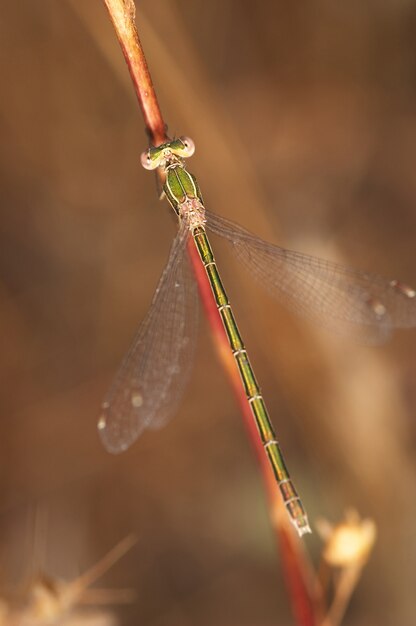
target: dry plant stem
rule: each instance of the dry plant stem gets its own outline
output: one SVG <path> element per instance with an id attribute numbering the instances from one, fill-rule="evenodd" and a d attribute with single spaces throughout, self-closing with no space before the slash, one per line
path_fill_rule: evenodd
<path id="1" fill-rule="evenodd" d="M 205 271 L 192 240 L 190 238 L 188 250 L 198 284 L 201 298 L 211 329 L 217 351 L 237 398 L 248 433 L 257 457 L 267 492 L 270 514 L 274 524 L 281 549 L 286 582 L 290 595 L 293 613 L 298 626 L 314 626 L 318 623 L 313 594 L 309 591 L 312 587 L 307 582 L 310 571 L 306 556 L 299 548 L 299 540 L 292 528 L 274 478 L 261 445 L 249 405 L 227 341 L 225 333 Z M 146 127 L 154 145 L 159 145 L 167 139 L 165 132 L 166 126 L 161 115 L 147 65 L 134 22 L 134 3 L 130 0 L 104 0 L 108 10 L 130 71 L 145 121 Z M 279 515 L 274 515 L 277 506 L 281 510 Z"/>
<path id="2" fill-rule="evenodd" d="M 144 54 L 137 31 L 135 23 L 135 6 L 133 0 L 104 0 L 112 21 L 130 73 L 143 115 L 147 132 L 152 144 L 156 146 L 168 141 L 166 133 L 166 125 L 163 120 Z"/>
<path id="3" fill-rule="evenodd" d="M 336 585 L 336 592 L 331 606 L 321 626 L 340 626 L 353 592 L 357 585 L 362 573 L 362 564 L 357 564 L 346 568 L 342 571 Z"/>
<path id="4" fill-rule="evenodd" d="M 81 590 L 84 590 L 97 580 L 128 552 L 137 542 L 137 538 L 133 535 L 128 535 L 115 546 L 97 563 L 92 567 L 77 578 L 72 584 L 75 587 Z"/>

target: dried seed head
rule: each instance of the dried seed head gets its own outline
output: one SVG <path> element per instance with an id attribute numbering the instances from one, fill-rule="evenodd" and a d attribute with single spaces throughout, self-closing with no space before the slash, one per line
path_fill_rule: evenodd
<path id="1" fill-rule="evenodd" d="M 367 559 L 370 552 L 374 544 L 376 536 L 376 527 L 373 520 L 367 519 L 360 520 L 358 514 L 354 511 L 348 511 L 345 516 L 345 520 L 335 526 L 331 526 L 326 520 L 320 520 L 317 524 L 317 530 L 326 543 L 323 552 L 323 558 L 330 565 L 334 567 L 347 567 L 355 565 L 363 565 Z"/>

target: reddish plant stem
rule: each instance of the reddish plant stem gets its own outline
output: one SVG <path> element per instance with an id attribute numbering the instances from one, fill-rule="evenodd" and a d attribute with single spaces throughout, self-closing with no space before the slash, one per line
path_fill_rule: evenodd
<path id="1" fill-rule="evenodd" d="M 167 127 L 162 116 L 145 57 L 140 41 L 135 23 L 135 6 L 133 0 L 104 0 L 108 10 L 132 79 L 134 87 L 143 115 L 146 129 L 152 145 L 158 146 L 168 140 Z"/>
<path id="2" fill-rule="evenodd" d="M 299 540 L 292 528 L 274 477 L 261 444 L 257 429 L 244 390 L 241 379 L 237 370 L 206 274 L 195 246 L 190 237 L 188 249 L 204 308 L 211 330 L 217 352 L 227 374 L 239 405 L 248 434 L 259 463 L 266 490 L 271 516 L 281 550 L 285 579 L 291 601 L 293 613 L 298 626 L 314 626 L 318 623 L 316 605 L 311 583 L 312 576 L 307 559 L 299 544 Z M 147 131 L 154 145 L 159 145 L 167 140 L 166 126 L 162 117 L 145 58 L 134 22 L 134 5 L 132 0 L 104 0 L 108 10 L 128 66 L 143 114 Z"/>

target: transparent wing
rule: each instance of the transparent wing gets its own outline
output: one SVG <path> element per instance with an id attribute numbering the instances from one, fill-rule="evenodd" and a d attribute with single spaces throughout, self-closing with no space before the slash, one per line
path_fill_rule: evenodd
<path id="1" fill-rule="evenodd" d="M 137 438 L 145 428 L 160 428 L 174 415 L 191 372 L 197 327 L 198 305 L 196 285 L 189 262 L 185 246 L 190 232 L 187 223 L 182 219 L 179 231 L 172 245 L 168 262 L 161 277 L 150 308 L 142 323 L 102 405 L 102 411 L 98 424 L 99 433 L 105 448 L 112 453 L 118 453 L 127 449 Z"/>
<path id="2" fill-rule="evenodd" d="M 266 242 L 236 224 L 207 211 L 207 227 L 213 232 L 227 239 L 233 246 L 238 257 L 248 269 L 271 293 L 294 312 L 336 332 L 349 336 L 353 336 L 360 341 L 372 344 L 380 343 L 387 338 L 392 328 L 416 326 L 416 291 L 396 280 L 389 280 L 381 276 L 351 269 L 335 263 L 283 248 Z"/>

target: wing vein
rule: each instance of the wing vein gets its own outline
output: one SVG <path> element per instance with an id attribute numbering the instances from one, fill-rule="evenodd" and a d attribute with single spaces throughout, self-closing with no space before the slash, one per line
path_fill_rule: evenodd
<path id="1" fill-rule="evenodd" d="M 198 301 L 195 281 L 192 275 L 186 248 L 189 232 L 189 225 L 182 219 L 179 231 L 173 242 L 167 264 L 162 274 L 149 310 L 134 338 L 130 348 L 117 373 L 102 406 L 102 412 L 98 424 L 100 436 L 106 449 L 113 453 L 121 452 L 129 447 L 146 428 L 159 428 L 172 417 L 179 403 L 191 372 L 197 328 Z"/>

